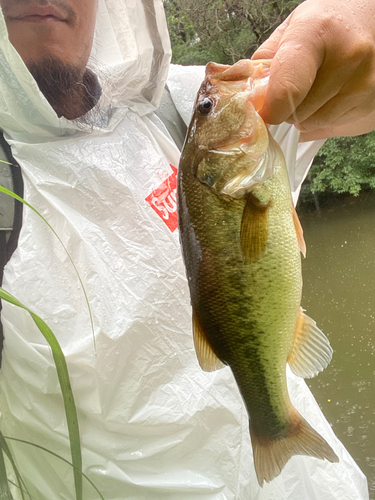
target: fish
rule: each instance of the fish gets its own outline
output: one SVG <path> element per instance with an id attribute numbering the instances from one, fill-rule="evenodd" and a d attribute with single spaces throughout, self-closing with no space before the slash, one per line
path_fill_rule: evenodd
<path id="1" fill-rule="evenodd" d="M 287 363 L 296 375 L 306 378 L 315 376 L 330 363 L 333 351 L 327 338 L 301 307 L 302 284 L 301 255 L 306 253 L 303 231 L 293 204 L 284 156 L 258 112 L 263 104 L 271 65 L 271 60 L 241 60 L 233 65 L 209 63 L 195 103 L 179 165 L 177 187 L 177 204 L 180 239 L 191 299 L 193 340 L 199 364 L 204 371 L 215 371 L 229 364 L 247 410 L 255 471 L 260 486 L 278 476 L 292 455 L 306 455 L 338 463 L 338 457 L 329 444 L 293 406 L 288 392 L 286 370 Z"/>

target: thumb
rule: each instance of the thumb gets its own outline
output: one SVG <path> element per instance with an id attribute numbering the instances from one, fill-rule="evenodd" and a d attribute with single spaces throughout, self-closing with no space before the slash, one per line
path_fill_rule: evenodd
<path id="1" fill-rule="evenodd" d="M 252 58 L 272 58 L 269 80 L 266 90 L 264 104 L 259 113 L 265 122 L 271 124 L 278 124 L 293 118 L 293 123 L 297 120 L 294 114 L 296 109 L 305 98 L 315 80 L 318 69 L 321 65 L 324 54 L 324 41 L 322 36 L 318 37 L 316 35 L 318 28 L 311 20 L 311 14 L 304 4 L 300 4 L 305 8 L 296 9 L 286 20 L 254 54 Z"/>

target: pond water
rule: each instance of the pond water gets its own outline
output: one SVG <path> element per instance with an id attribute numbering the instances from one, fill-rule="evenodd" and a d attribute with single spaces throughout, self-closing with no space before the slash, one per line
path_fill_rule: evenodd
<path id="1" fill-rule="evenodd" d="M 328 337 L 334 350 L 333 358 L 329 367 L 314 379 L 306 380 L 336 434 L 348 450 L 368 479 L 371 500 L 375 500 L 375 275 L 375 193 L 365 193 L 356 198 L 345 198 L 328 207 L 320 207 L 320 211 L 300 215 L 307 247 L 307 257 L 303 262 L 304 290 L 302 304 L 308 315 L 313 318 Z"/>

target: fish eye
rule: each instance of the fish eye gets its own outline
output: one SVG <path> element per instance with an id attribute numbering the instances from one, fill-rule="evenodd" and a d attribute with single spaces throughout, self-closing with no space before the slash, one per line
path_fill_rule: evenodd
<path id="1" fill-rule="evenodd" d="M 199 103 L 197 107 L 198 111 L 202 114 L 208 114 L 211 110 L 213 106 L 213 100 L 209 98 L 205 98 L 202 102 Z"/>

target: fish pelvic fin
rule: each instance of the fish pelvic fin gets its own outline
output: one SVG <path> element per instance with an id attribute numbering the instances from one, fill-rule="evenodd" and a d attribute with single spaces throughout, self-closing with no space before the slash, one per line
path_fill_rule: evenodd
<path id="1" fill-rule="evenodd" d="M 311 426 L 298 412 L 294 407 L 293 409 L 291 423 L 288 431 L 285 437 L 274 439 L 269 436 L 258 436 L 251 428 L 251 421 L 250 424 L 250 431 L 253 450 L 254 465 L 258 481 L 261 487 L 263 487 L 264 481 L 269 482 L 279 475 L 290 458 L 295 455 L 305 455 L 335 463 L 339 462 L 339 458 L 324 438 L 316 431 Z"/>
<path id="2" fill-rule="evenodd" d="M 293 220 L 298 242 L 299 248 L 303 256 L 306 257 L 306 244 L 304 239 L 303 230 L 302 226 L 295 208 L 293 205 L 292 212 Z"/>
<path id="3" fill-rule="evenodd" d="M 304 378 L 311 378 L 315 376 L 321 371 L 327 367 L 331 360 L 333 351 L 327 338 L 321 331 L 313 320 L 304 313 L 301 307 L 296 325 L 293 346 L 287 360 L 293 373 Z"/>
<path id="4" fill-rule="evenodd" d="M 269 226 L 269 203 L 262 203 L 254 194 L 250 193 L 247 197 L 247 201 L 243 213 L 241 225 L 241 246 L 243 255 L 249 262 L 254 262 L 264 254 L 268 240 Z"/>
<path id="5" fill-rule="evenodd" d="M 226 365 L 217 357 L 209 343 L 203 330 L 200 325 L 197 315 L 193 309 L 193 336 L 195 349 L 198 361 L 203 371 L 209 372 L 221 369 Z"/>

